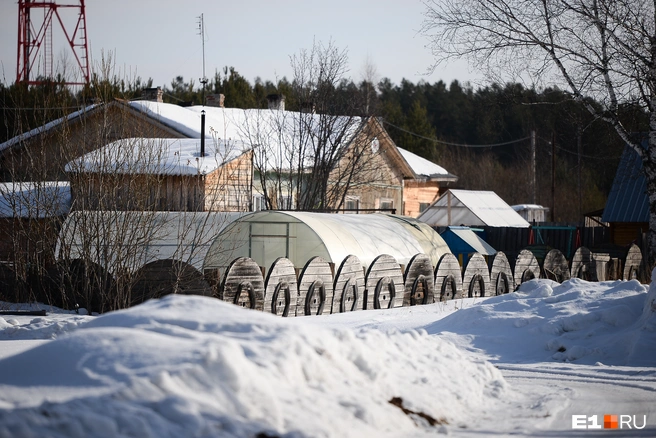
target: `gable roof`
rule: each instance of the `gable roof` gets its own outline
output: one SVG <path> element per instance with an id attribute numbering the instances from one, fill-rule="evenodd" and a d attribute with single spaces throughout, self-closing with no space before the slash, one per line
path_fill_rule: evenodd
<path id="1" fill-rule="evenodd" d="M 452 181 L 457 181 L 458 177 L 450 173 L 442 167 L 428 160 L 409 151 L 397 146 L 397 149 L 411 168 L 416 177 L 424 177 L 432 180 L 449 182 Z"/>
<path id="2" fill-rule="evenodd" d="M 649 222 L 649 204 L 646 192 L 647 192 L 646 180 L 643 172 L 642 161 L 637 152 L 627 145 L 623 151 L 602 217 L 602 222 Z M 646 140 L 642 142 L 642 146 L 647 150 L 648 144 Z"/>
<path id="3" fill-rule="evenodd" d="M 447 226 L 454 225 L 477 226 L 506 227 L 527 228 L 531 225 L 516 212 L 493 191 L 474 191 L 449 189 L 420 215 L 417 219 L 432 226 Z"/>
<path id="4" fill-rule="evenodd" d="M 249 149 L 239 142 L 207 139 L 205 143 L 205 156 L 200 157 L 200 139 L 166 139 L 128 138 L 118 140 L 84 155 L 79 158 L 68 163 L 64 169 L 68 172 L 115 173 L 132 174 L 191 175 L 208 174 L 245 153 Z"/>

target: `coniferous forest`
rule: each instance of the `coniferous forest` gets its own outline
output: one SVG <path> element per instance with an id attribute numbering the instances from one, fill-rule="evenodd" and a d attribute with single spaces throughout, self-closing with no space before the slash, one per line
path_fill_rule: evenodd
<path id="1" fill-rule="evenodd" d="M 605 122 L 596 120 L 564 91 L 557 89 L 529 89 L 517 83 L 497 84 L 481 87 L 455 81 L 449 84 L 440 81 L 433 83 L 402 80 L 399 85 L 385 78 L 377 83 L 344 80 L 339 83 L 334 104 L 324 110 L 340 114 L 340 105 L 353 109 L 353 102 L 360 106 L 362 114 L 381 117 L 389 134 L 397 145 L 435 162 L 460 178 L 454 187 L 473 190 L 493 190 L 509 204 L 537 203 L 550 209 L 549 221 L 579 223 L 587 213 L 603 208 L 623 149 L 623 143 Z M 109 80 L 96 78 L 84 89 L 72 90 L 55 80 L 40 86 L 8 85 L 0 84 L 0 103 L 3 123 L 0 127 L 0 143 L 15 136 L 79 109 L 85 105 L 115 99 L 140 99 L 143 88 L 153 87 L 152 80 L 136 79 L 130 82 L 118 79 Z M 292 82 L 284 78 L 275 83 L 258 78 L 252 83 L 230 66 L 209 79 L 204 91 L 200 83 L 177 76 L 164 88 L 164 102 L 182 105 L 201 104 L 204 94 L 221 93 L 225 95 L 225 107 L 266 108 L 268 94 L 280 93 L 286 96 L 286 110 L 299 110 L 302 102 L 295 101 Z M 644 132 L 648 126 L 647 114 L 640 108 L 626 107 L 623 122 L 635 133 Z M 535 131 L 535 200 L 533 186 L 533 158 L 530 138 Z"/>

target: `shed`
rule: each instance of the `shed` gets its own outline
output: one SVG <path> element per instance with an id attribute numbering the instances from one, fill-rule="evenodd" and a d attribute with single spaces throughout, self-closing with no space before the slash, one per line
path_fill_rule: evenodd
<path id="1" fill-rule="evenodd" d="M 216 237 L 205 258 L 204 272 L 216 269 L 225 269 L 232 260 L 238 257 L 250 257 L 263 267 L 269 267 L 279 257 L 286 257 L 300 270 L 310 258 L 318 256 L 337 266 L 349 255 L 357 256 L 365 269 L 380 255 L 389 254 L 400 264 L 407 265 L 413 256 L 419 253 L 427 254 L 435 267 L 441 256 L 451 251 L 439 234 L 427 225 L 410 218 L 384 214 L 356 215 L 342 215 L 321 213 L 286 211 L 260 211 L 243 216 L 228 226 Z"/>
<path id="2" fill-rule="evenodd" d="M 531 225 L 495 193 L 491 191 L 475 191 L 451 189 L 446 192 L 422 213 L 417 219 L 434 227 L 444 227 L 453 225 L 468 226 L 509 227 L 520 228 L 527 228 Z"/>
<path id="3" fill-rule="evenodd" d="M 529 204 L 512 205 L 511 208 L 517 212 L 520 216 L 529 222 L 533 223 L 538 222 L 545 222 L 547 213 L 550 209 L 541 205 Z"/>
<path id="4" fill-rule="evenodd" d="M 600 222 L 609 223 L 612 243 L 623 246 L 634 242 L 640 233 L 646 233 L 649 228 L 649 203 L 647 195 L 647 187 L 641 159 L 632 147 L 626 146 L 620 159 L 614 180 Z M 646 149 L 648 145 L 647 141 L 643 141 L 642 145 Z"/>
<path id="5" fill-rule="evenodd" d="M 457 256 L 461 266 L 466 266 L 471 254 L 475 253 L 479 253 L 484 256 L 489 256 L 494 255 L 498 252 L 486 242 L 476 233 L 474 229 L 468 227 L 450 226 L 440 234 L 450 249 L 453 254 Z"/>

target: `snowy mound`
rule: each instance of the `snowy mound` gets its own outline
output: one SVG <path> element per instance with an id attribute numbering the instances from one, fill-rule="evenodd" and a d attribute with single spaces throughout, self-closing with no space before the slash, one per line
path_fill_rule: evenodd
<path id="1" fill-rule="evenodd" d="M 648 295 L 647 287 L 634 280 L 591 283 L 576 278 L 560 284 L 549 280 L 533 280 L 523 284 L 517 292 L 489 299 L 428 325 L 425 329 L 432 334 L 440 334 L 462 346 L 486 352 L 490 358 L 507 363 L 527 363 L 553 361 L 574 362 L 582 364 L 595 364 L 637 366 L 654 366 L 656 355 L 656 286 L 654 281 Z"/>
<path id="2" fill-rule="evenodd" d="M 136 307 L 95 318 L 67 334 L 23 353 L 0 360 L 0 436 L 176 436 L 278 436 L 399 436 L 445 425 L 459 426 L 484 413 L 508 392 L 502 374 L 488 362 L 443 340 L 420 331 L 386 333 L 378 330 L 331 329 L 306 323 L 306 318 L 285 319 L 239 308 L 208 297 L 171 296 Z"/>

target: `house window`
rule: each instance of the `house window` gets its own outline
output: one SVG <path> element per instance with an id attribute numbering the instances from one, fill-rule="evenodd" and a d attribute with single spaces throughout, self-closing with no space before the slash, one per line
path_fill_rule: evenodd
<path id="1" fill-rule="evenodd" d="M 379 204 L 379 209 L 382 210 L 386 210 L 390 212 L 394 207 L 394 203 L 392 199 L 386 198 L 381 198 Z"/>
<path id="2" fill-rule="evenodd" d="M 357 211 L 360 207 L 360 201 L 359 197 L 348 196 L 345 200 L 345 206 L 344 204 L 345 213 L 357 213 Z"/>
<path id="3" fill-rule="evenodd" d="M 422 213 L 427 210 L 430 205 L 430 203 L 419 203 L 419 213 Z"/>
<path id="4" fill-rule="evenodd" d="M 266 210 L 266 200 L 264 196 L 265 195 L 258 194 L 254 194 L 253 197 L 253 206 L 252 211 L 257 211 Z"/>
<path id="5" fill-rule="evenodd" d="M 289 195 L 287 196 L 280 196 L 278 199 L 278 209 L 281 210 L 293 210 L 295 207 L 293 196 Z"/>

